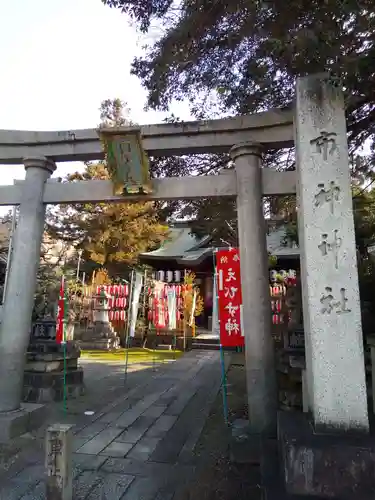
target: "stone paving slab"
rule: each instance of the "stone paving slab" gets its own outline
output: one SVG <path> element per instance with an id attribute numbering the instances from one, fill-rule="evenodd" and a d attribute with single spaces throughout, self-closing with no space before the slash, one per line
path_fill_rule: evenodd
<path id="1" fill-rule="evenodd" d="M 93 437 L 97 435 L 105 429 L 108 425 L 107 423 L 105 423 L 95 422 L 85 427 L 76 434 L 76 438 L 88 439 L 92 439 Z"/>
<path id="2" fill-rule="evenodd" d="M 157 480 L 151 481 L 147 478 L 141 477 L 143 478 L 137 478 L 126 493 L 125 500 L 154 500 L 157 494 L 159 489 L 159 485 Z"/>
<path id="3" fill-rule="evenodd" d="M 155 406 L 150 406 L 142 415 L 146 417 L 159 418 L 164 412 L 167 408 L 167 406 L 161 405 L 153 405 Z"/>
<path id="4" fill-rule="evenodd" d="M 161 463 L 137 461 L 138 460 L 132 460 L 128 458 L 123 459 L 113 458 L 109 458 L 104 463 L 100 469 L 109 473 L 126 473 L 137 476 L 148 477 L 167 477 L 171 475 L 178 476 L 190 475 L 195 470 L 195 466 L 187 465 Z"/>
<path id="5" fill-rule="evenodd" d="M 23 497 L 35 487 L 41 481 L 37 479 L 35 481 L 29 482 L 19 482 L 14 480 L 10 480 L 6 485 L 1 487 L 0 496 L 0 500 L 18 500 Z"/>
<path id="6" fill-rule="evenodd" d="M 131 459 L 137 460 L 144 461 L 148 460 L 156 448 L 160 441 L 160 438 L 154 437 L 148 437 L 144 436 L 132 449 L 128 454 L 127 457 Z"/>
<path id="7" fill-rule="evenodd" d="M 194 421 L 194 425 L 191 430 L 189 435 L 182 448 L 177 459 L 179 463 L 189 463 L 192 459 L 194 450 L 201 435 L 212 406 L 220 389 L 221 385 L 221 380 L 215 382 L 213 388 L 210 392 L 207 402 L 207 404 L 203 407 Z"/>
<path id="8" fill-rule="evenodd" d="M 108 445 L 100 454 L 101 455 L 112 457 L 119 457 L 124 458 L 134 446 L 134 444 L 126 443 L 124 442 L 114 441 Z"/>
<path id="9" fill-rule="evenodd" d="M 117 427 L 127 428 L 135 422 L 139 416 L 141 416 L 166 390 L 154 393 L 147 396 L 139 402 L 129 410 L 125 412 L 114 422 Z"/>
<path id="10" fill-rule="evenodd" d="M 93 455 L 97 455 L 113 441 L 115 440 L 117 436 L 121 433 L 121 429 L 114 427 L 108 427 L 102 431 L 90 440 L 85 443 L 82 447 L 77 450 L 78 453 L 81 453 Z"/>
<path id="11" fill-rule="evenodd" d="M 198 420 L 209 399 L 213 402 L 212 393 L 217 394 L 217 390 L 214 390 L 212 386 L 212 379 L 208 376 L 205 380 L 201 380 L 202 386 L 196 390 L 193 396 L 186 401 L 186 405 L 174 425 L 171 429 L 158 444 L 150 459 L 157 462 L 176 463 L 180 453 L 193 430 L 198 425 L 201 431 L 203 427 L 201 421 Z M 199 437 L 200 433 L 195 436 L 195 440 L 190 446 L 190 453 L 192 453 L 195 445 Z"/>
<path id="12" fill-rule="evenodd" d="M 86 498 L 85 500 L 120 500 L 127 491 L 129 487 L 134 480 L 134 476 L 120 474 L 110 474 L 106 475 L 102 473 L 99 476 L 99 481 Z"/>
<path id="13" fill-rule="evenodd" d="M 173 426 L 177 420 L 177 416 L 165 415 L 161 415 L 153 425 L 149 429 L 146 433 L 146 436 L 151 437 L 163 437 Z"/>
<path id="14" fill-rule="evenodd" d="M 73 499 L 81 499 L 85 500 L 91 491 L 100 483 L 100 479 L 97 472 L 89 471 L 84 471 L 78 475 L 75 479 L 73 483 Z"/>
<path id="15" fill-rule="evenodd" d="M 22 495 L 21 500 L 46 500 L 45 483 L 41 482 L 36 485 L 37 486 L 23 496 Z"/>
<path id="16" fill-rule="evenodd" d="M 82 471 L 87 470 L 98 470 L 104 463 L 107 459 L 107 456 L 95 455 L 91 455 L 75 453 L 73 456 L 73 464 L 77 469 Z"/>
<path id="17" fill-rule="evenodd" d="M 105 414 L 98 420 L 98 423 L 103 424 L 109 424 L 116 420 L 122 415 L 125 410 L 119 410 L 115 411 L 112 411 Z"/>
<path id="18" fill-rule="evenodd" d="M 136 444 L 151 426 L 155 422 L 155 418 L 141 415 L 135 422 L 118 436 L 117 441 L 123 441 L 123 442 Z"/>

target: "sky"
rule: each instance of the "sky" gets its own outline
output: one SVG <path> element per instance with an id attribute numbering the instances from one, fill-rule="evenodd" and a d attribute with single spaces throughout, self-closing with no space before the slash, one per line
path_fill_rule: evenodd
<path id="1" fill-rule="evenodd" d="M 39 130 L 66 130 L 97 127 L 99 120 L 99 108 L 102 101 L 109 98 L 120 98 L 127 102 L 131 110 L 131 118 L 140 124 L 161 122 L 167 114 L 158 112 L 145 112 L 146 93 L 138 79 L 130 74 L 130 66 L 134 56 L 142 54 L 142 45 L 149 40 L 142 37 L 130 23 L 127 16 L 102 4 L 101 0 L 0 0 L 0 129 Z M 24 166 L 1 166 L 0 185 L 12 184 L 14 179 L 24 179 Z M 81 167 L 78 163 L 60 163 L 53 177 L 63 177 Z M 187 104 L 177 103 L 170 108 L 175 115 L 186 120 L 191 118 Z"/>

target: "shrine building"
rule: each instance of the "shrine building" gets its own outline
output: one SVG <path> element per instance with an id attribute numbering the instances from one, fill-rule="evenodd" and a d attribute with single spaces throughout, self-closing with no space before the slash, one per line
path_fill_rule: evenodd
<path id="1" fill-rule="evenodd" d="M 168 239 L 157 249 L 140 255 L 141 263 L 148 265 L 154 269 L 153 276 L 155 280 L 171 283 L 183 283 L 185 271 L 193 271 L 196 275 L 196 283 L 199 287 L 201 295 L 204 299 L 204 313 L 197 320 L 197 326 L 201 328 L 211 330 L 212 323 L 214 259 L 214 248 L 211 236 L 198 237 L 191 231 L 191 221 L 174 221 L 170 226 Z M 286 242 L 286 236 L 285 227 L 270 220 L 267 224 L 267 248 L 270 255 L 276 257 L 276 264 L 271 267 L 277 270 L 299 269 L 299 249 L 295 244 Z"/>

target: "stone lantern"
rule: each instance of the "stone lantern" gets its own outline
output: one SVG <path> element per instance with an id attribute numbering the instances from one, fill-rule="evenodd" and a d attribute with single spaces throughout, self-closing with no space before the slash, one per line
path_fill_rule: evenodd
<path id="1" fill-rule="evenodd" d="M 120 340 L 112 326 L 109 320 L 109 296 L 105 291 L 103 286 L 98 294 L 93 297 L 94 303 L 94 309 L 93 313 L 94 321 L 94 325 L 81 334 L 80 346 L 82 350 L 109 350 L 118 349 Z"/>

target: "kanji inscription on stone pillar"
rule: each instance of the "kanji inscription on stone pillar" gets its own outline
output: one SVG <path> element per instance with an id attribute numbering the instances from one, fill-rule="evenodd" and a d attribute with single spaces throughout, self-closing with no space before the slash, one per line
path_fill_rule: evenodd
<path id="1" fill-rule="evenodd" d="M 46 441 L 46 461 L 45 463 L 47 471 L 46 496 L 46 500 L 72 500 L 72 478 L 73 474 L 72 469 L 72 425 L 60 424 L 51 425 L 47 430 Z"/>
<path id="2" fill-rule="evenodd" d="M 306 354 L 307 377 L 315 426 L 323 429 L 356 430 L 368 431 L 367 404 L 357 266 L 350 176 L 343 91 L 325 74 L 298 79 L 297 87 L 295 125 L 298 184 L 297 190 L 299 237 L 301 252 L 301 275 Z"/>

